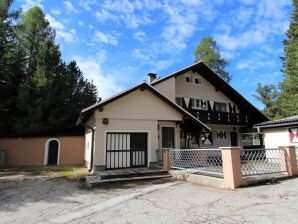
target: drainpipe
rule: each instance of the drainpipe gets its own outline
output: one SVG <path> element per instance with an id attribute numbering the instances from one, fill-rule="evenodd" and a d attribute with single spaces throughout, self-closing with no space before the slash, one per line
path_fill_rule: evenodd
<path id="1" fill-rule="evenodd" d="M 77 126 L 81 125 L 86 128 L 90 129 L 92 132 L 92 138 L 91 149 L 90 164 L 90 169 L 89 167 L 88 171 L 91 172 L 93 167 L 93 162 L 94 146 L 94 137 L 95 129 L 90 126 L 83 123 L 82 120 L 82 115 L 80 115 L 80 116 L 76 123 Z"/>

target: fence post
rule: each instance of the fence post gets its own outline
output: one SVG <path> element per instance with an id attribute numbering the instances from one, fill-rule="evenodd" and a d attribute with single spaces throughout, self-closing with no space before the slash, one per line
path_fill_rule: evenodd
<path id="1" fill-rule="evenodd" d="M 240 151 L 240 147 L 220 147 L 220 148 L 222 152 L 223 170 L 224 178 L 224 185 L 226 189 L 231 189 L 233 190 L 242 184 L 242 175 L 241 166 Z"/>
<path id="2" fill-rule="evenodd" d="M 169 151 L 168 147 L 166 150 L 164 147 L 162 154 L 163 152 L 163 168 L 166 170 L 170 170 L 170 160 Z"/>
<path id="3" fill-rule="evenodd" d="M 286 164 L 288 176 L 293 176 L 298 174 L 297 160 L 296 155 L 296 151 L 295 146 L 289 146 L 285 147 L 282 147 L 285 149 L 286 157 Z"/>

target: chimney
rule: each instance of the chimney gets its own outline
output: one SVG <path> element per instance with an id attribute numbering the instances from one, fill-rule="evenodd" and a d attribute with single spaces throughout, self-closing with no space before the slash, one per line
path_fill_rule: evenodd
<path id="1" fill-rule="evenodd" d="M 149 84 L 153 82 L 155 79 L 156 81 L 157 75 L 158 74 L 153 73 L 148 73 L 148 80 Z"/>

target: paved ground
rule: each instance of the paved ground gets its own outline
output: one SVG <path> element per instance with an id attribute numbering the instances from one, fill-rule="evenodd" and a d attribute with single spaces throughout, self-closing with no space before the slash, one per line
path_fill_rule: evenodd
<path id="1" fill-rule="evenodd" d="M 228 191 L 205 187 L 185 182 L 174 182 L 170 184 L 157 181 L 125 185 L 114 185 L 104 189 L 96 189 L 90 190 L 81 188 L 77 183 L 64 180 L 60 178 L 49 179 L 45 177 L 28 177 L 24 180 L 23 176 L 15 176 L 11 177 L 0 177 L 0 223 L 50 223 L 49 220 L 74 212 L 84 214 L 84 212 L 99 205 L 106 209 L 97 210 L 92 214 L 73 221 L 71 223 L 152 223 L 266 223 L 298 223 L 298 178 L 284 181 L 282 183 L 239 189 L 235 191 Z M 135 194 L 136 197 L 129 197 L 135 192 L 141 192 L 145 194 Z M 114 203 L 117 198 L 128 199 Z M 158 185 L 155 190 L 147 191 Z"/>

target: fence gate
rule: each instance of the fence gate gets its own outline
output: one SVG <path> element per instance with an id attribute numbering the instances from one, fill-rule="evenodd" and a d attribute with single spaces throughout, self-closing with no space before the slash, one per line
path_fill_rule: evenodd
<path id="1" fill-rule="evenodd" d="M 121 133 L 111 132 L 106 134 L 106 169 L 116 169 L 127 168 L 146 167 L 147 163 L 147 133 Z"/>

